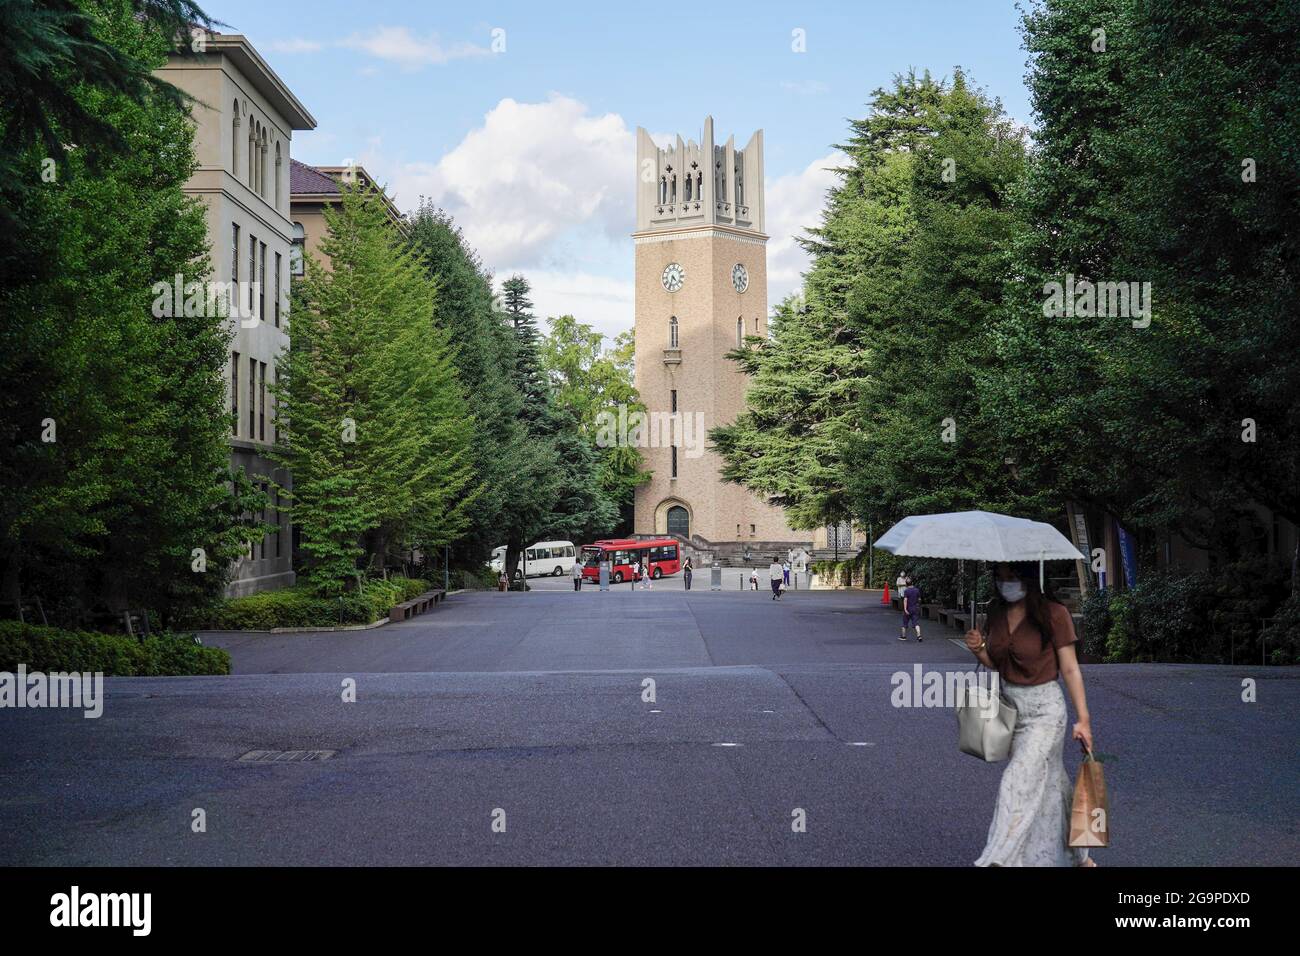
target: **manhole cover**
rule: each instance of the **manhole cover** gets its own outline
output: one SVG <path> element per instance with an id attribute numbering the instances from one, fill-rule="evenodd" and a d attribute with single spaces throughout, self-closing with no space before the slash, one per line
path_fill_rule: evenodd
<path id="1" fill-rule="evenodd" d="M 334 750 L 295 750 L 291 751 L 269 750 L 253 750 L 239 758 L 239 762 L 295 762 L 318 761 L 329 759 L 338 752 Z"/>

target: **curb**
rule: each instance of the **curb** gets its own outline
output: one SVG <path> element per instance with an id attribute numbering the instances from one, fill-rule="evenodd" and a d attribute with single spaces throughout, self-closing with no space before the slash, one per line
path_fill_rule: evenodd
<path id="1" fill-rule="evenodd" d="M 326 633 L 360 631 L 375 629 L 392 623 L 389 618 L 382 618 L 369 624 L 325 627 L 287 627 L 273 628 L 269 630 L 243 630 L 209 629 L 196 630 L 195 634 L 204 633 L 275 634 L 314 633 Z M 460 589 L 453 591 L 447 592 L 447 598 L 456 594 L 464 593 L 466 589 Z"/>

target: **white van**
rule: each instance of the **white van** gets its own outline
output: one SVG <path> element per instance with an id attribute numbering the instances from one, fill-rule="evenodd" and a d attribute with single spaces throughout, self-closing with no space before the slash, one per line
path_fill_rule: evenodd
<path id="1" fill-rule="evenodd" d="M 545 541 L 533 544 L 526 549 L 515 569 L 514 577 L 520 577 L 526 564 L 528 576 L 561 576 L 570 574 L 574 563 L 578 558 L 578 550 L 571 541 Z M 492 570 L 499 573 L 504 567 L 506 547 L 502 546 L 493 550 L 489 565 Z"/>

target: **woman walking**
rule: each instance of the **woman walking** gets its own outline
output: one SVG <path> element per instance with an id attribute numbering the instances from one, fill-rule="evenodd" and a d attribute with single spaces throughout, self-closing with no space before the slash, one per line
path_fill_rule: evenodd
<path id="1" fill-rule="evenodd" d="M 1086 849 L 1068 847 L 1072 789 L 1062 761 L 1067 712 L 1058 677 L 1063 679 L 1078 717 L 1071 734 L 1090 752 L 1092 748 L 1090 718 L 1075 646 L 1077 640 L 1069 610 L 1040 591 L 1036 564 L 998 564 L 995 576 L 997 594 L 988 607 L 987 637 L 976 628 L 966 632 L 966 645 L 983 664 L 999 674 L 1002 696 L 1017 712 L 1010 760 L 1004 772 L 985 847 L 975 866 L 1095 866 Z"/>

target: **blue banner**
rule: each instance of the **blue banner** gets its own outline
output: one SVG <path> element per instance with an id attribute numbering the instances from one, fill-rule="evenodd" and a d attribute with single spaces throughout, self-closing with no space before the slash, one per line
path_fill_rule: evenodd
<path id="1" fill-rule="evenodd" d="M 1116 527 L 1121 556 L 1122 568 L 1126 584 L 1130 588 L 1135 588 L 1137 581 L 1137 564 L 1134 540 L 1122 527 L 1117 520 Z"/>

